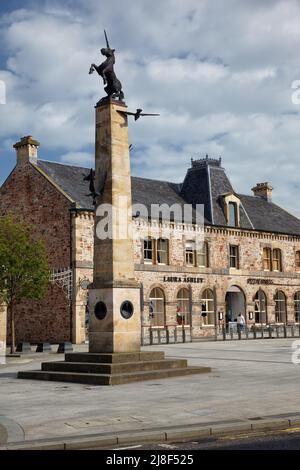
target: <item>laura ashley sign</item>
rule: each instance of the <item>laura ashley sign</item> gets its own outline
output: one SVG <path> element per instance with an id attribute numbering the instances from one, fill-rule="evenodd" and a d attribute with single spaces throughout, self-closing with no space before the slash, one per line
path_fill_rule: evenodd
<path id="1" fill-rule="evenodd" d="M 201 283 L 203 282 L 203 278 L 196 277 L 192 277 L 184 276 L 185 277 L 179 276 L 164 276 L 163 278 L 163 282 L 185 283 Z"/>

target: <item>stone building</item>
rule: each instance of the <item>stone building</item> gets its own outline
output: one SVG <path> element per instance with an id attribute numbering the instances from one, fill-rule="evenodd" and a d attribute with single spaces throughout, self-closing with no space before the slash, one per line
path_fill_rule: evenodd
<path id="1" fill-rule="evenodd" d="M 207 158 L 192 161 L 182 184 L 132 177 L 132 203 L 150 209 L 152 204 L 184 207 L 185 204 L 204 204 L 204 227 L 185 223 L 177 219 L 165 220 L 162 214 L 152 219 L 134 214 L 135 247 L 134 251 L 135 273 L 141 286 L 142 332 L 144 336 L 148 334 L 150 325 L 155 333 L 167 328 L 171 331 L 178 324 L 194 337 L 211 336 L 224 321 L 235 320 L 241 312 L 248 323 L 294 323 L 300 320 L 300 221 L 272 202 L 272 186 L 268 183 L 261 183 L 252 188 L 254 195 L 243 195 L 235 192 L 219 160 Z M 0 215 L 12 212 L 15 218 L 27 221 L 35 226 L 35 233 L 45 240 L 51 268 L 51 287 L 43 301 L 27 301 L 18 307 L 16 323 L 16 339 L 33 342 L 43 341 L 58 342 L 69 340 L 80 343 L 86 340 L 87 285 L 93 280 L 94 207 L 87 179 L 88 169 L 38 159 L 38 142 L 27 136 L 16 144 L 17 164 L 2 186 L 0 193 Z M 155 228 L 155 235 L 147 236 L 150 226 Z M 203 238 L 201 244 L 196 241 L 200 231 Z M 165 227 L 169 227 L 170 237 L 165 237 Z"/>

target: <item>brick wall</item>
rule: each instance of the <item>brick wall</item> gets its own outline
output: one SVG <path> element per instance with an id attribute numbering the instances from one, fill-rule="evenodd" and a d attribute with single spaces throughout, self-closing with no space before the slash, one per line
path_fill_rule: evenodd
<path id="1" fill-rule="evenodd" d="M 71 261 L 70 246 L 70 202 L 28 162 L 17 166 L 0 190 L 0 216 L 11 212 L 16 220 L 25 222 L 34 225 L 34 234 L 37 238 L 41 238 L 45 241 L 47 253 L 51 268 L 56 269 L 70 266 Z M 25 301 L 16 308 L 16 341 L 26 340 L 32 342 L 47 341 L 54 342 L 70 340 L 71 328 L 70 307 L 67 298 L 60 288 L 56 286 L 50 286 L 45 298 L 41 301 Z M 8 326 L 8 342 L 10 338 L 10 330 Z"/>

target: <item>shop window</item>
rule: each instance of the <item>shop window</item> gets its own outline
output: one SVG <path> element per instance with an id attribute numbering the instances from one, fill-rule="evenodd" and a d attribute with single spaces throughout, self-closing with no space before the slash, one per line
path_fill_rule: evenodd
<path id="1" fill-rule="evenodd" d="M 201 300 L 201 315 L 203 320 L 203 324 L 206 325 L 214 325 L 215 323 L 214 301 L 213 293 L 211 289 L 205 289 L 203 292 Z"/>
<path id="2" fill-rule="evenodd" d="M 165 322 L 165 296 L 163 290 L 160 288 L 155 288 L 151 290 L 149 301 L 150 301 L 150 321 L 152 326 L 164 326 Z"/>
<path id="3" fill-rule="evenodd" d="M 181 288 L 183 289 L 180 289 L 177 295 L 177 323 L 179 324 L 183 324 L 187 325 L 190 323 L 189 318 L 190 314 L 189 313 L 189 290 L 185 288 Z"/>
<path id="4" fill-rule="evenodd" d="M 267 323 L 267 304 L 266 297 L 265 293 L 261 290 L 259 290 L 256 294 L 254 299 L 255 317 L 255 323 Z"/>
<path id="5" fill-rule="evenodd" d="M 295 322 L 300 322 L 300 293 L 299 291 L 295 293 L 294 300 L 294 306 Z"/>
<path id="6" fill-rule="evenodd" d="M 286 302 L 286 298 L 284 293 L 282 291 L 278 291 L 275 295 L 275 321 L 279 323 L 285 323 L 287 320 Z"/>

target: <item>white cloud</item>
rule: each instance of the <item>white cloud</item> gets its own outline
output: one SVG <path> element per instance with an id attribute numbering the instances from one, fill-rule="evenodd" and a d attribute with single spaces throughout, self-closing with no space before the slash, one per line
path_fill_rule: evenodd
<path id="1" fill-rule="evenodd" d="M 73 164 L 78 166 L 82 166 L 84 167 L 89 166 L 93 167 L 94 163 L 94 157 L 93 155 L 86 152 L 68 152 L 70 153 L 63 154 L 60 158 L 61 162 L 69 164 Z"/>
<path id="2" fill-rule="evenodd" d="M 0 80 L 5 81 L 7 92 L 7 105 L 0 107 L 0 153 L 6 144 L 23 135 L 31 134 L 40 141 L 43 149 L 57 153 L 57 158 L 64 162 L 87 166 L 91 166 L 93 158 L 89 152 L 94 139 L 94 104 L 104 95 L 102 82 L 96 74 L 88 76 L 90 62 L 101 62 L 100 49 L 104 43 L 103 28 L 107 29 L 111 45 L 117 49 L 116 73 L 122 82 L 128 106 L 132 109 L 140 107 L 149 112 L 159 112 L 162 116 L 155 118 L 143 118 L 136 122 L 130 121 L 130 141 L 133 145 L 132 161 L 135 174 L 179 181 L 183 178 L 191 157 L 197 158 L 206 155 L 221 157 L 237 191 L 249 193 L 252 186 L 259 181 L 270 180 L 275 188 L 274 199 L 299 215 L 298 201 L 300 194 L 298 179 L 299 128 L 300 108 L 291 103 L 291 83 L 300 78 L 299 48 L 300 44 L 300 3 L 295 0 L 274 0 L 245 2 L 241 0 L 229 0 L 222 2 L 215 0 L 165 0 L 159 3 L 159 8 L 147 0 L 110 1 L 52 0 L 47 2 L 36 2 L 36 7 L 15 11 L 2 17 L 0 21 L 0 39 L 7 54 L 6 64 L 0 72 Z"/>

